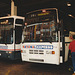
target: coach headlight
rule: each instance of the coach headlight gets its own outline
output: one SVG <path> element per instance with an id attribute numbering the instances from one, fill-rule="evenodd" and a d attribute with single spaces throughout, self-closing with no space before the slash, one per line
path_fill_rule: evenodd
<path id="1" fill-rule="evenodd" d="M 10 54 L 13 52 L 9 51 L 9 55 Z"/>

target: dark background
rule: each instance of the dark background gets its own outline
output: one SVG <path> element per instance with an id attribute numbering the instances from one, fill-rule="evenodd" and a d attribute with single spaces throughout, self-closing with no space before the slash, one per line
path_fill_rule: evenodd
<path id="1" fill-rule="evenodd" d="M 19 16 L 22 15 L 20 16 L 24 16 L 26 12 L 27 12 L 38 9 L 47 8 L 54 7 L 52 8 L 57 8 L 64 12 L 64 13 L 73 14 L 71 15 L 75 16 L 75 0 L 14 0 L 15 4 L 16 7 L 17 5 L 17 12 Z M 11 8 L 11 0 L 0 0 L 0 16 L 7 16 L 5 15 L 10 14 Z M 67 4 L 68 2 L 71 3 L 71 7 L 68 7 Z"/>
<path id="2" fill-rule="evenodd" d="M 57 8 L 63 12 L 63 13 L 67 14 L 71 14 L 73 16 L 70 21 L 71 21 L 72 26 L 72 30 L 75 31 L 75 0 L 14 0 L 15 6 L 17 6 L 17 15 L 19 16 L 23 16 L 24 18 L 25 14 L 26 12 L 27 14 L 27 12 L 39 9 L 48 8 Z M 0 0 L 0 17 L 4 16 L 8 16 L 6 15 L 11 14 L 11 0 Z M 71 6 L 69 7 L 68 8 L 67 3 L 71 3 Z"/>

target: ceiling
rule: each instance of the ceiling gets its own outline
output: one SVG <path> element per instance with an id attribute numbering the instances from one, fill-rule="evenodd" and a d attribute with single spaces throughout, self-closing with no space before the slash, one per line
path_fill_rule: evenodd
<path id="1" fill-rule="evenodd" d="M 17 5 L 18 9 L 18 14 L 20 15 L 24 14 L 23 15 L 27 12 L 38 9 L 44 8 L 48 8 L 52 7 L 57 8 L 62 11 L 66 13 L 71 14 L 74 16 L 75 16 L 75 0 L 37 0 L 39 1 L 35 0 L 13 0 L 15 1 L 15 5 Z M 69 2 L 73 5 L 70 7 L 67 6 L 67 2 Z"/>
<path id="2" fill-rule="evenodd" d="M 24 16 L 26 12 L 27 12 L 38 9 L 47 8 L 51 8 L 49 7 L 56 8 L 57 8 L 63 12 L 69 14 L 73 14 L 71 15 L 75 16 L 75 0 L 14 0 L 15 4 L 16 7 L 17 5 L 17 12 L 18 14 L 16 15 L 23 16 Z M 11 0 L 0 0 L 0 16 L 5 16 L 11 13 Z M 67 2 L 69 2 L 73 5 L 70 7 L 67 6 Z"/>
<path id="3" fill-rule="evenodd" d="M 71 25 L 71 30 L 75 31 L 75 0 L 14 0 L 15 6 L 17 6 L 17 15 L 20 16 L 25 16 L 25 12 L 26 14 L 27 12 L 39 9 L 48 8 L 57 8 L 63 12 L 63 13 L 70 14 L 73 16 L 70 21 L 71 21 L 72 27 Z M 11 0 L 0 0 L 0 17 L 4 16 L 8 16 L 6 15 L 11 14 Z M 72 4 L 71 5 L 69 8 L 67 5 L 68 2 Z"/>

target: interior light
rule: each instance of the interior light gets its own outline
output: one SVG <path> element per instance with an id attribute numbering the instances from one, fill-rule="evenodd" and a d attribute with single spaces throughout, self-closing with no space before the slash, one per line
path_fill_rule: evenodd
<path id="1" fill-rule="evenodd" d="M 44 13 L 47 11 L 44 9 L 41 11 Z"/>
<path id="2" fill-rule="evenodd" d="M 25 23 L 25 27 L 27 24 L 28 23 Z"/>

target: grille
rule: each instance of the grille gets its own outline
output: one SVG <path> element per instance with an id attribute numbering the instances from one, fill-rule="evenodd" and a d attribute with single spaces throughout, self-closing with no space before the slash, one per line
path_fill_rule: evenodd
<path id="1" fill-rule="evenodd" d="M 29 50 L 29 54 L 44 54 L 44 51 L 42 50 Z"/>
<path id="2" fill-rule="evenodd" d="M 37 61 L 44 62 L 44 60 L 42 59 L 28 59 L 31 61 Z"/>

